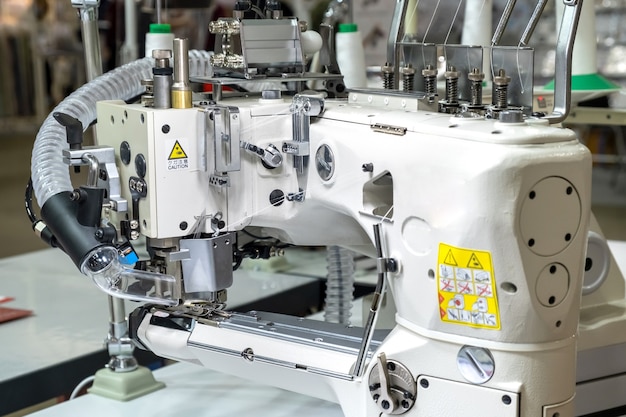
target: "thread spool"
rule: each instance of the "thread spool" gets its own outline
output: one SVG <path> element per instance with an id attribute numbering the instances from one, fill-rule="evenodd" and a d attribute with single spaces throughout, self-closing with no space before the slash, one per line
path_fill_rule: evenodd
<path id="1" fill-rule="evenodd" d="M 173 46 L 174 34 L 172 33 L 170 24 L 150 24 L 148 33 L 146 33 L 145 52 L 145 57 L 152 57 L 152 50 L 172 50 Z"/>
<path id="2" fill-rule="evenodd" d="M 366 87 L 367 83 L 364 52 L 361 35 L 356 24 L 350 23 L 339 24 L 339 31 L 336 36 L 336 48 L 337 62 L 341 72 L 344 77 L 344 83 L 347 88 L 351 88 Z"/>

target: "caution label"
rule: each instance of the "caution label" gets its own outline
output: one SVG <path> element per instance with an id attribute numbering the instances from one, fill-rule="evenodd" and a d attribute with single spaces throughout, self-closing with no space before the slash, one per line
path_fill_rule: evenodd
<path id="1" fill-rule="evenodd" d="M 442 321 L 479 328 L 492 329 L 500 329 L 500 320 L 496 294 L 495 278 L 490 253 L 486 251 L 458 248 L 440 243 L 438 255 L 438 298 L 440 310 L 440 316 Z"/>
<path id="2" fill-rule="evenodd" d="M 189 169 L 189 159 L 187 154 L 183 148 L 178 140 L 176 140 L 169 154 L 168 158 L 167 167 L 168 171 L 180 170 L 184 170 Z"/>

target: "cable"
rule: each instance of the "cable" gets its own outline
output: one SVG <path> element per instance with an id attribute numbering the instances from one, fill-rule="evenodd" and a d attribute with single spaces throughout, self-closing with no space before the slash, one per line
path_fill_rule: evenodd
<path id="1" fill-rule="evenodd" d="M 85 386 L 91 383 L 95 380 L 95 375 L 92 375 L 82 380 L 74 389 L 71 394 L 69 398 L 69 400 L 71 400 L 75 399 Z"/>

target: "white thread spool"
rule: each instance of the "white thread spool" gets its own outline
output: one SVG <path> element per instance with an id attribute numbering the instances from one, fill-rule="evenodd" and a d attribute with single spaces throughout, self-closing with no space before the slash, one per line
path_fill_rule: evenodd
<path id="1" fill-rule="evenodd" d="M 149 32 L 146 34 L 145 51 L 145 57 L 152 57 L 152 50 L 158 49 L 173 50 L 173 45 L 174 35 L 171 31 L 171 26 L 168 24 L 150 24 Z"/>
<path id="2" fill-rule="evenodd" d="M 337 62 L 341 72 L 344 77 L 344 83 L 347 88 L 351 88 L 366 87 L 367 83 L 364 52 L 361 35 L 356 24 L 351 23 L 339 24 L 339 31 L 336 36 L 336 48 Z"/>

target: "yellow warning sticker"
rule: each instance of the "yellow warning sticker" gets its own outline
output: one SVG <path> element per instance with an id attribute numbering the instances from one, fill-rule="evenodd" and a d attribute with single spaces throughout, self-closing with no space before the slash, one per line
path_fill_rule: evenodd
<path id="1" fill-rule="evenodd" d="M 500 330 L 499 310 L 497 301 L 495 279 L 490 252 L 478 250 L 459 248 L 440 243 L 438 254 L 438 270 L 437 274 L 440 315 L 442 321 L 479 328 Z"/>
<path id="2" fill-rule="evenodd" d="M 190 160 L 179 140 L 176 140 L 172 147 L 168 157 L 167 164 L 167 171 L 184 171 L 190 169 Z M 180 140 L 188 144 L 184 139 Z"/>
<path id="3" fill-rule="evenodd" d="M 181 159 L 185 159 L 189 157 L 187 155 L 180 144 L 178 140 L 177 140 L 174 145 L 169 155 L 168 160 Z"/>

